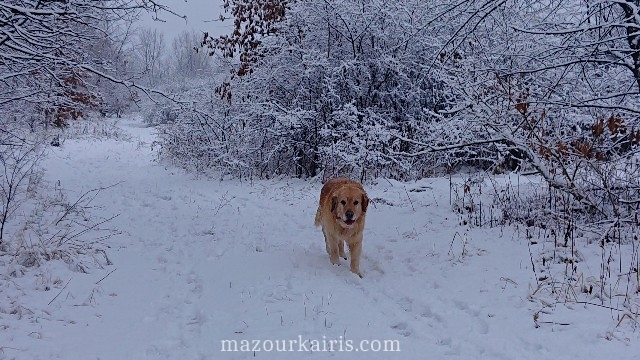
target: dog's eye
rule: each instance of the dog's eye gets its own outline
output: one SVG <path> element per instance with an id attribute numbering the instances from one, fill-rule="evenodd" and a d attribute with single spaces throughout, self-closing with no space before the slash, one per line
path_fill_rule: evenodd
<path id="1" fill-rule="evenodd" d="M 342 205 L 346 205 L 346 201 L 344 200 L 342 200 L 341 203 Z"/>
<path id="2" fill-rule="evenodd" d="M 358 201 L 354 201 L 353 205 L 354 203 L 354 205 L 358 205 L 359 202 Z"/>

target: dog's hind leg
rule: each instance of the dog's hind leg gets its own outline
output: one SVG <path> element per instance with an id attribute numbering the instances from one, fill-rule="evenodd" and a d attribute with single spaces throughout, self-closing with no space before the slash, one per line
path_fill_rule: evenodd
<path id="1" fill-rule="evenodd" d="M 323 234 L 325 242 L 325 246 L 327 254 L 330 255 L 331 255 L 329 242 L 328 241 L 327 236 L 323 228 Z"/>

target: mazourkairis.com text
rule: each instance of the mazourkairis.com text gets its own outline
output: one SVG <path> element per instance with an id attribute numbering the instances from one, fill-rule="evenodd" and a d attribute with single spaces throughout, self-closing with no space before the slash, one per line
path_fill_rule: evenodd
<path id="1" fill-rule="evenodd" d="M 263 351 L 268 352 L 274 351 L 279 352 L 345 352 L 400 352 L 400 344 L 399 340 L 363 340 L 357 343 L 351 339 L 345 339 L 341 336 L 337 339 L 327 339 L 324 335 L 322 340 L 312 339 L 302 339 L 302 336 L 298 336 L 298 339 L 282 340 L 221 340 L 221 352 L 259 352 Z"/>

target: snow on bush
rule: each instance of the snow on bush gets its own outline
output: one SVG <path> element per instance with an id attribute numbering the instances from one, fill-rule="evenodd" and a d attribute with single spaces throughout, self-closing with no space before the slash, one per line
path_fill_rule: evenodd
<path id="1" fill-rule="evenodd" d="M 38 164 L 45 154 L 50 137 L 23 132 L 18 129 L 12 129 L 11 133 L 5 133 L 0 148 L 0 225 L 0 257 L 4 266 L 12 266 L 12 272 L 23 272 L 32 267 L 36 267 L 49 260 L 62 260 L 74 271 L 84 272 L 96 266 L 103 266 L 109 263 L 104 241 L 117 232 L 104 226 L 111 219 L 97 219 L 92 213 L 92 209 L 95 205 L 94 200 L 103 189 L 89 190 L 73 201 L 61 184 L 50 184 L 42 180 L 43 170 Z"/>

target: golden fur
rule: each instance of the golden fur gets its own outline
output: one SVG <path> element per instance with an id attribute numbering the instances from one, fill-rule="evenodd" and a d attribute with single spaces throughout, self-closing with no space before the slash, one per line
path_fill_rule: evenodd
<path id="1" fill-rule="evenodd" d="M 361 184 L 355 181 L 343 178 L 335 178 L 327 181 L 322 188 L 320 195 L 319 204 L 315 218 L 315 226 L 321 226 L 325 238 L 326 250 L 329 255 L 332 264 L 339 265 L 339 257 L 347 259 L 344 250 L 344 241 L 348 245 L 351 258 L 350 270 L 362 278 L 362 274 L 359 267 L 366 212 L 369 203 L 369 199 Z"/>

